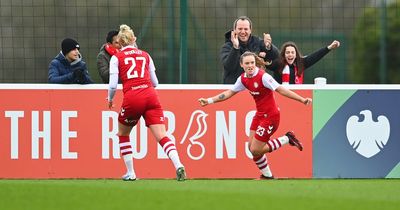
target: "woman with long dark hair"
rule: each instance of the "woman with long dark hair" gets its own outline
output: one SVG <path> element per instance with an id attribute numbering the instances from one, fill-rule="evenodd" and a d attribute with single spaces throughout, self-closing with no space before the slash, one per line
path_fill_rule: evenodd
<path id="1" fill-rule="evenodd" d="M 266 68 L 274 72 L 274 77 L 276 81 L 282 84 L 303 84 L 304 78 L 304 73 L 305 69 L 309 68 L 317 62 L 332 50 L 338 48 L 340 45 L 340 41 L 334 40 L 331 44 L 316 51 L 307 56 L 303 56 L 298 48 L 295 43 L 290 41 L 283 44 L 280 53 L 279 58 L 274 60 L 270 63 L 266 65 Z"/>

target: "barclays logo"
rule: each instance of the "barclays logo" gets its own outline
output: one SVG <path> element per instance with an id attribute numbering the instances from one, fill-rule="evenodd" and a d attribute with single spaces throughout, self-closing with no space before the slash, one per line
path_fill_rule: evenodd
<path id="1" fill-rule="evenodd" d="M 352 147 L 358 153 L 366 158 L 370 158 L 379 153 L 384 147 L 387 143 L 389 139 L 390 133 L 390 123 L 387 117 L 383 115 L 378 116 L 375 122 L 372 117 L 372 112 L 369 110 L 364 110 L 359 113 L 365 117 L 361 122 L 359 116 L 355 115 L 351 116 L 347 121 L 346 130 L 346 134 L 348 141 Z"/>

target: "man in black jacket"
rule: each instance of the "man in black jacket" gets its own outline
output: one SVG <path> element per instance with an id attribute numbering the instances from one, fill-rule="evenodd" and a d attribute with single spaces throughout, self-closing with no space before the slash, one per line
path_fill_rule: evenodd
<path id="1" fill-rule="evenodd" d="M 234 84 L 239 76 L 244 72 L 239 63 L 240 56 L 246 51 L 250 51 L 255 53 L 261 57 L 267 62 L 278 58 L 279 54 L 279 50 L 272 44 L 272 40 L 270 35 L 265 33 L 263 35 L 263 40 L 258 37 L 251 35 L 252 23 L 250 19 L 246 16 L 242 16 L 235 20 L 233 26 L 233 30 L 225 33 L 225 42 L 220 52 L 220 57 L 224 68 L 223 79 L 223 84 Z"/>

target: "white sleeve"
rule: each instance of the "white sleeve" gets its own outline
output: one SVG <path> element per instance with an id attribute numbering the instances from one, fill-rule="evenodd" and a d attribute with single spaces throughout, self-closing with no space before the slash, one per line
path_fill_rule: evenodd
<path id="1" fill-rule="evenodd" d="M 262 80 L 264 87 L 268 88 L 274 91 L 281 85 L 272 77 L 272 76 L 267 73 L 263 74 Z"/>
<path id="2" fill-rule="evenodd" d="M 118 74 L 119 70 L 118 68 L 119 62 L 117 57 L 116 56 L 112 56 L 110 60 L 110 64 L 109 69 L 110 74 Z"/>
<path id="3" fill-rule="evenodd" d="M 118 65 L 118 60 L 116 56 L 112 56 L 110 60 L 109 76 L 109 80 L 108 97 L 108 101 L 112 101 L 116 91 L 118 83 L 118 72 L 119 74 Z"/>
<path id="4" fill-rule="evenodd" d="M 237 81 L 235 83 L 231 89 L 231 90 L 235 92 L 239 92 L 244 90 L 246 89 L 244 85 L 243 85 L 241 81 L 241 77 L 238 77 Z"/>
<path id="5" fill-rule="evenodd" d="M 153 85 L 155 87 L 159 84 L 158 79 L 155 72 L 156 69 L 153 61 L 151 57 L 150 56 L 149 54 L 150 61 L 149 66 L 150 78 Z"/>

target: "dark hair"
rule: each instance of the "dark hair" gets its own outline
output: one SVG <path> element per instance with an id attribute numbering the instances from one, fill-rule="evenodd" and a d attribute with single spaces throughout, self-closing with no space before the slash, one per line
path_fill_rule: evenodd
<path id="1" fill-rule="evenodd" d="M 241 16 L 237 18 L 234 22 L 233 26 L 233 30 L 235 30 L 237 25 L 237 22 L 240 20 L 246 20 L 248 21 L 250 25 L 250 29 L 252 29 L 252 22 L 249 17 L 245 16 Z"/>
<path id="2" fill-rule="evenodd" d="M 243 59 L 243 58 L 249 56 L 253 56 L 255 58 L 256 66 L 265 70 L 265 67 L 267 64 L 264 60 L 254 53 L 254 52 L 247 51 L 243 53 L 240 57 L 240 62 L 242 65 Z"/>
<path id="3" fill-rule="evenodd" d="M 109 31 L 106 38 L 106 42 L 111 43 L 112 43 L 113 37 L 118 35 L 119 32 L 116 30 L 111 30 L 113 31 Z"/>
<path id="4" fill-rule="evenodd" d="M 301 53 L 298 48 L 294 42 L 288 41 L 283 44 L 280 51 L 280 60 L 279 73 L 282 74 L 283 69 L 286 65 L 285 52 L 287 47 L 292 47 L 295 49 L 296 53 L 296 58 L 294 62 L 294 63 L 297 67 L 298 71 L 297 72 L 297 76 L 299 76 L 303 73 L 304 69 L 304 59 Z"/>

